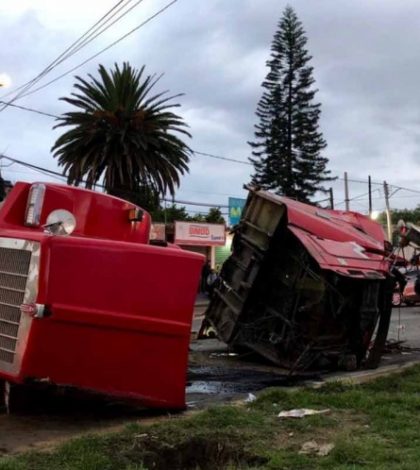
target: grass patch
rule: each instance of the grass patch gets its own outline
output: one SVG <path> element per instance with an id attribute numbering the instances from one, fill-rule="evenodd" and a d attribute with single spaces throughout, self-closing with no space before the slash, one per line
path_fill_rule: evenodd
<path id="1" fill-rule="evenodd" d="M 187 418 L 178 416 L 154 425 L 131 424 L 121 433 L 84 437 L 70 441 L 50 453 L 42 452 L 25 453 L 16 457 L 0 459 L 0 470 L 73 470 L 214 469 L 258 468 L 273 469 L 414 469 L 420 468 L 420 367 L 414 367 L 401 374 L 379 379 L 371 383 L 357 386 L 331 382 L 318 389 L 304 389 L 289 391 L 279 388 L 266 391 L 254 403 L 244 406 L 218 406 Z M 276 416 L 280 411 L 292 408 L 330 408 L 330 414 L 310 416 L 300 419 L 280 419 Z M 315 453 L 301 454 L 302 445 L 314 440 L 318 446 L 333 444 L 333 448 L 325 457 Z"/>

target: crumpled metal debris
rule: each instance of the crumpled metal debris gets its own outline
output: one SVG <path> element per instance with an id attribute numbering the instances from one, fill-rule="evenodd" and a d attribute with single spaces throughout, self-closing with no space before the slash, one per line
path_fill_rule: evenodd
<path id="1" fill-rule="evenodd" d="M 330 413 L 330 409 L 324 409 L 320 410 L 301 408 L 303 409 L 294 409 L 285 411 L 281 411 L 278 415 L 279 418 L 302 418 L 306 416 Z"/>

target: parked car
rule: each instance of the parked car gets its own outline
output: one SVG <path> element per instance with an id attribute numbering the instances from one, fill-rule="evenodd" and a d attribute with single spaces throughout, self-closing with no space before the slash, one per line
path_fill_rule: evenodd
<path id="1" fill-rule="evenodd" d="M 420 302 L 420 295 L 416 291 L 415 286 L 417 278 L 420 276 L 420 270 L 416 269 L 409 271 L 405 273 L 406 284 L 402 292 L 398 284 L 397 285 L 393 295 L 393 306 L 396 307 L 400 306 L 404 304 L 408 306 L 412 306 Z"/>

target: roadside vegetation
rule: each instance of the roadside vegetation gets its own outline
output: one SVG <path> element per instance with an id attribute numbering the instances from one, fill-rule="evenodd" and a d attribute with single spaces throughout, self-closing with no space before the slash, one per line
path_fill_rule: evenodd
<path id="1" fill-rule="evenodd" d="M 217 407 L 185 417 L 174 416 L 153 425 L 130 424 L 123 432 L 104 435 L 93 435 L 70 441 L 51 452 L 34 452 L 0 460 L 0 470 L 41 470 L 45 469 L 78 470 L 203 469 L 261 468 L 266 469 L 418 469 L 420 459 L 420 367 L 415 367 L 400 374 L 377 380 L 369 384 L 355 386 L 332 382 L 318 389 L 286 390 L 282 388 L 268 390 L 250 404 Z M 329 413 L 301 418 L 279 419 L 278 412 L 294 408 L 330 409 Z M 324 456 L 319 456 L 316 446 L 325 446 L 329 449 Z M 301 453 L 306 447 L 308 454 Z"/>

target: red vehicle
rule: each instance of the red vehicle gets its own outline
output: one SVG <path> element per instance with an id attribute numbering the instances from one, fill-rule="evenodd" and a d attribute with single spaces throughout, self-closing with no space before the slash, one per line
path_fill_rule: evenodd
<path id="1" fill-rule="evenodd" d="M 387 335 L 392 307 L 391 302 L 395 279 L 390 270 L 390 256 L 392 248 L 385 239 L 382 227 L 359 213 L 321 209 L 251 187 L 250 191 L 232 242 L 232 255 L 224 264 L 220 274 L 221 281 L 215 289 L 202 329 L 212 327 L 221 339 L 235 349 L 256 352 L 270 361 L 293 372 L 297 370 L 335 368 L 353 369 L 360 366 L 377 367 Z"/>
<path id="2" fill-rule="evenodd" d="M 405 273 L 404 276 L 406 283 L 401 293 L 401 290 L 398 284 L 393 296 L 393 306 L 396 307 L 400 306 L 404 304 L 408 306 L 412 306 L 420 302 L 420 295 L 416 292 L 415 287 L 416 281 L 420 274 L 420 270 L 412 270 Z"/>
<path id="3" fill-rule="evenodd" d="M 149 214 L 127 201 L 95 192 L 62 185 L 17 183 L 0 210 L 0 380 L 14 384 L 48 382 L 136 400 L 153 407 L 180 408 L 185 407 L 185 387 L 188 351 L 194 302 L 204 257 L 173 246 L 153 246 L 149 240 L 151 219 Z"/>

